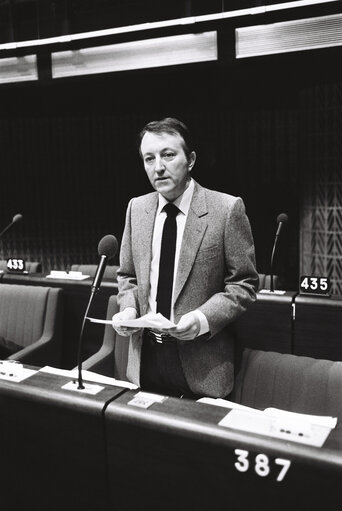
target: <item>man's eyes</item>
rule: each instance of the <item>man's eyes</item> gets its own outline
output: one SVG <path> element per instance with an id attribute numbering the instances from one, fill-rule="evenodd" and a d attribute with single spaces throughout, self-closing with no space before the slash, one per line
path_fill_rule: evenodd
<path id="1" fill-rule="evenodd" d="M 174 159 L 176 155 L 174 152 L 169 151 L 167 152 L 166 152 L 161 155 L 162 159 L 169 160 L 170 160 Z M 146 164 L 150 164 L 154 162 L 155 160 L 155 156 L 146 156 L 144 159 L 144 160 Z"/>
<path id="2" fill-rule="evenodd" d="M 151 163 L 155 158 L 151 156 L 148 156 L 147 158 L 146 156 L 144 161 L 147 163 Z"/>
<path id="3" fill-rule="evenodd" d="M 175 156 L 176 155 L 172 152 L 167 152 L 163 154 L 163 156 L 162 154 L 163 158 L 168 159 L 173 159 Z"/>

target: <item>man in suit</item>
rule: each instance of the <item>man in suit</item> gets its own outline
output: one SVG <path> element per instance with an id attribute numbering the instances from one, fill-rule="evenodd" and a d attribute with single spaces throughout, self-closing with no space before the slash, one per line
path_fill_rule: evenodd
<path id="1" fill-rule="evenodd" d="M 130 336 L 127 377 L 144 390 L 171 395 L 195 398 L 202 396 L 226 397 L 232 389 L 234 377 L 234 337 L 230 325 L 255 299 L 258 283 L 252 234 L 242 199 L 201 187 L 191 176 L 196 157 L 187 127 L 177 119 L 168 118 L 147 124 L 140 134 L 140 152 L 148 178 L 155 191 L 146 195 L 132 199 L 129 203 L 120 253 L 120 266 L 118 272 L 118 301 L 121 311 L 113 316 L 113 326 L 120 335 Z M 160 331 L 123 326 L 124 322 L 159 310 L 177 326 Z M 163 247 L 167 222 L 172 223 L 174 245 L 172 249 Z M 168 292 L 164 275 L 171 266 L 171 288 Z M 165 302 L 170 301 L 169 309 L 164 307 Z"/>

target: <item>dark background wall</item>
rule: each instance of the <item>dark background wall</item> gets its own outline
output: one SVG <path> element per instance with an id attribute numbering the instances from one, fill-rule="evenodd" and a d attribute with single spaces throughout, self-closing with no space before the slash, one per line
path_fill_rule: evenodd
<path id="1" fill-rule="evenodd" d="M 126 206 L 132 196 L 148 192 L 150 188 L 135 146 L 136 135 L 146 122 L 166 116 L 175 116 L 187 123 L 196 137 L 198 158 L 193 175 L 204 186 L 243 197 L 255 239 L 258 271 L 268 273 L 277 215 L 283 212 L 288 213 L 289 221 L 282 233 L 274 269 L 281 277 L 284 289 L 297 289 L 299 273 L 303 270 L 315 271 L 315 266 L 305 267 L 301 247 L 311 242 L 314 226 L 302 208 L 314 199 L 317 190 L 313 159 L 319 141 L 334 136 L 336 151 L 341 130 L 337 115 L 325 117 L 324 112 L 331 111 L 331 100 L 341 112 L 341 90 L 342 78 L 338 63 L 342 52 L 337 48 L 250 59 L 222 59 L 217 63 L 192 65 L 131 72 L 107 73 L 96 76 L 13 85 L 2 85 L 0 91 L 0 155 L 1 175 L 0 228 L 8 223 L 16 212 L 23 213 L 24 220 L 7 233 L 0 244 L 0 258 L 15 256 L 42 261 L 44 272 L 53 269 L 69 269 L 72 263 L 98 263 L 97 245 L 103 234 L 112 233 L 121 241 Z M 328 145 L 320 146 L 320 162 L 329 161 L 330 150 Z M 312 137 L 312 118 L 318 119 L 319 128 Z M 313 260 L 311 248 L 306 254 L 307 260 Z M 303 229 L 303 214 L 310 225 Z M 340 169 L 340 162 L 335 159 L 335 167 Z M 341 225 L 334 235 L 339 236 Z"/>

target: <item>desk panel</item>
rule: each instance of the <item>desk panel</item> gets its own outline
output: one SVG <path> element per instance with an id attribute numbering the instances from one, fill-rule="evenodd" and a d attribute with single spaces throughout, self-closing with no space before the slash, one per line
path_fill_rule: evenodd
<path id="1" fill-rule="evenodd" d="M 1 496 L 0 509 L 5 511 L 25 509 L 44 511 L 79 510 L 94 510 L 103 511 L 108 509 L 108 499 L 106 457 L 104 436 L 103 411 L 106 404 L 126 389 L 118 387 L 106 386 L 99 394 L 93 396 L 61 389 L 70 379 L 45 373 L 38 372 L 21 383 L 16 383 L 0 380 L 0 423 L 1 445 Z"/>
<path id="2" fill-rule="evenodd" d="M 295 309 L 296 315 L 294 333 L 294 354 L 301 355 L 317 358 L 338 361 L 342 361 L 342 300 L 328 298 L 303 296 L 297 296 L 295 302 Z"/>
<path id="3" fill-rule="evenodd" d="M 257 300 L 248 309 L 244 314 L 240 316 L 234 324 L 238 341 L 240 347 L 246 347 L 266 351 L 275 351 L 281 353 L 292 353 L 292 331 L 293 327 L 292 312 L 293 312 L 292 305 L 296 292 L 287 292 L 283 295 L 279 295 L 274 293 L 257 293 Z"/>
<path id="4" fill-rule="evenodd" d="M 342 478 L 342 430 L 335 429 L 324 447 L 320 449 L 243 432 L 219 426 L 218 422 L 228 413 L 228 409 L 190 401 L 168 398 L 164 403 L 156 403 L 147 409 L 138 408 L 127 404 L 136 393 L 131 390 L 110 403 L 105 412 L 108 450 L 109 484 L 112 505 L 121 510 L 145 509 L 156 510 L 192 509 L 196 510 L 225 509 L 236 511 L 256 509 L 284 511 L 322 509 L 339 509 L 342 504 L 340 485 Z M 288 460 L 292 463 L 282 481 L 277 481 L 284 465 L 282 460 Z M 246 461 L 239 462 L 236 448 L 248 453 Z M 247 470 L 238 471 L 236 464 L 245 468 L 247 463 Z M 262 454 L 263 458 L 256 460 L 256 456 Z M 265 455 L 268 461 L 265 468 Z"/>
<path id="5" fill-rule="evenodd" d="M 63 279 L 50 279 L 46 278 L 45 274 L 33 274 L 29 275 L 11 274 L 6 273 L 1 276 L 0 282 L 9 283 L 14 283 L 24 285 L 33 285 L 55 287 L 63 288 L 63 298 L 64 306 L 62 360 L 61 367 L 67 369 L 71 369 L 77 365 L 77 357 L 78 343 L 83 319 L 90 296 L 91 286 L 93 279 L 91 278 L 80 281 L 74 281 Z M 90 315 L 98 318 L 105 319 L 108 301 L 109 296 L 117 294 L 118 290 L 117 283 L 107 280 L 103 280 L 101 287 L 93 300 Z M 104 325 L 87 322 L 84 333 L 83 346 L 83 360 L 87 359 L 101 347 L 104 333 Z"/>

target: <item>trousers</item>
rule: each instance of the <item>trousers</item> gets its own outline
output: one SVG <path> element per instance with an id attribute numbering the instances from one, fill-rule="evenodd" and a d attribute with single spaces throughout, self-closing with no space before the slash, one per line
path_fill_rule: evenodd
<path id="1" fill-rule="evenodd" d="M 196 399 L 199 397 L 192 393 L 185 378 L 178 353 L 177 340 L 173 338 L 169 338 L 168 342 L 157 343 L 146 328 L 143 335 L 143 340 L 141 360 L 140 382 L 142 390 L 177 397 L 185 397 L 191 399 Z"/>

